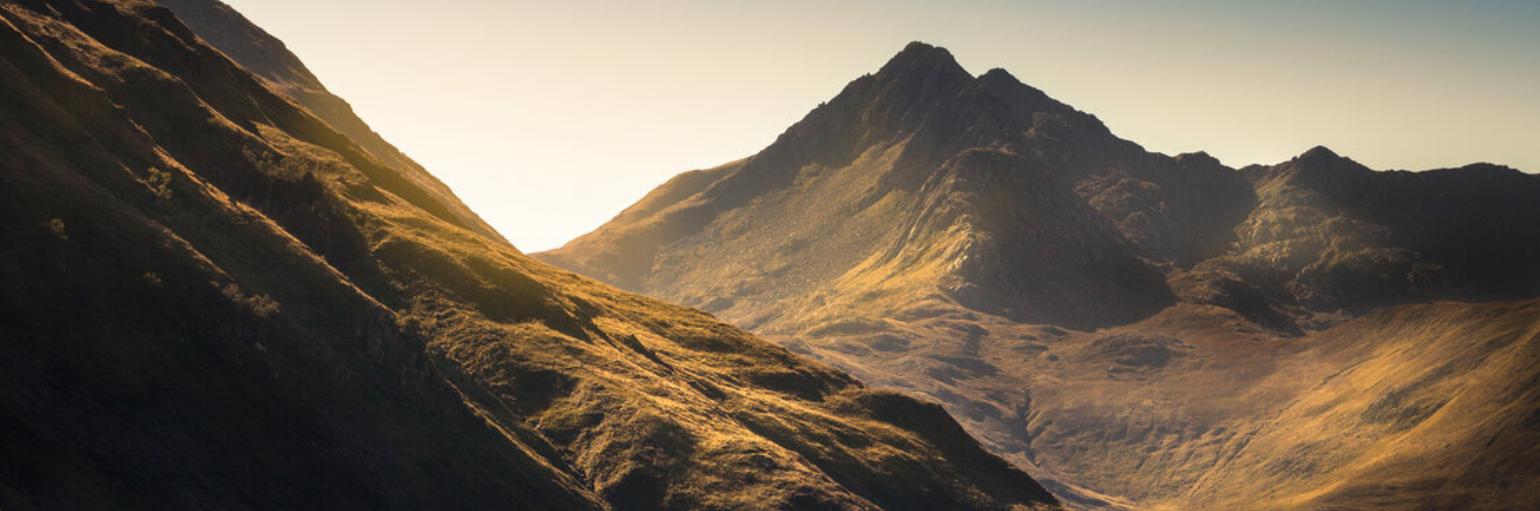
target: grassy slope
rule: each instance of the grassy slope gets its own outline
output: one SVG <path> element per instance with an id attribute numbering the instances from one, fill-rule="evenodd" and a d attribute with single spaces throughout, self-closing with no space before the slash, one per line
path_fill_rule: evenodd
<path id="1" fill-rule="evenodd" d="M 984 450 L 938 407 L 876 390 L 695 311 L 618 291 L 531 260 L 502 242 L 474 233 L 442 202 L 203 44 L 165 9 L 140 1 L 62 0 L 50 3 L 1 1 L 4 85 L 3 164 L 5 251 L 5 358 L 7 447 L 0 496 L 6 509 L 132 507 L 323 507 L 628 509 L 1026 509 L 1052 506 L 1034 481 Z"/>
<path id="2" fill-rule="evenodd" d="M 1540 301 L 1506 303 L 1418 305 L 1383 311 L 1307 339 L 1314 346 L 1287 361 L 1273 377 L 1300 386 L 1295 398 L 1267 421 L 1256 423 L 1256 431 L 1191 492 L 1200 502 L 1223 503 L 1220 508 L 1261 500 L 1271 507 L 1299 509 L 1380 509 L 1403 508 L 1468 509 L 1525 509 L 1540 505 L 1535 459 L 1540 453 L 1540 433 L 1535 412 L 1540 405 Z M 1317 379 L 1299 375 L 1326 375 Z"/>

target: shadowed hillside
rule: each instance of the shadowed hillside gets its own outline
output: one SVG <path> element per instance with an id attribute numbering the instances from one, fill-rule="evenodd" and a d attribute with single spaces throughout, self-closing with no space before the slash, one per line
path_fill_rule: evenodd
<path id="1" fill-rule="evenodd" d="M 755 156 L 720 167 L 681 174 L 592 233 L 537 258 L 634 290 L 699 307 L 874 384 L 934 397 L 994 450 L 1025 467 L 1074 507 L 1160 509 L 1452 509 L 1478 494 L 1490 509 L 1532 508 L 1540 464 L 1530 462 L 1523 423 L 1540 401 L 1509 382 L 1535 378 L 1526 354 L 1535 340 L 1533 302 L 1402 306 L 1446 300 L 1525 300 L 1540 294 L 1540 178 L 1490 164 L 1417 173 L 1372 171 L 1320 147 L 1278 166 L 1232 169 L 1203 153 L 1161 156 L 1115 136 L 1093 116 L 1064 105 L 998 69 L 972 77 L 943 49 L 914 42 L 874 74 L 856 79 Z"/>
<path id="2" fill-rule="evenodd" d="M 490 234 L 455 198 L 324 113 L 318 116 L 290 99 L 271 73 L 260 79 L 209 45 L 164 7 L 140 0 L 0 0 L 0 281 L 0 462 L 0 506 L 9 511 L 41 509 L 610 509 L 1011 510 L 1053 508 L 1053 500 L 1035 481 L 985 450 L 938 406 L 863 386 L 848 376 L 691 310 L 617 290 L 532 260 Z M 255 38 L 221 44 L 232 54 L 269 63 L 293 58 L 251 26 L 219 34 Z M 295 60 L 273 72 L 305 74 Z M 239 19 L 204 20 L 215 31 Z"/>
<path id="3" fill-rule="evenodd" d="M 500 240 L 504 239 L 457 198 L 450 189 L 425 169 L 386 141 L 359 118 L 347 102 L 331 93 L 282 42 L 248 21 L 239 13 L 219 0 L 155 0 L 170 9 L 208 44 L 226 54 L 269 85 L 298 103 L 350 139 L 373 156 L 431 195 L 437 198 L 474 232 Z"/>

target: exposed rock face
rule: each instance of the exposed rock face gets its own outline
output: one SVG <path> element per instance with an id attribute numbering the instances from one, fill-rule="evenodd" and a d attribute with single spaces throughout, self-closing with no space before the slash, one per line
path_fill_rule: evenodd
<path id="1" fill-rule="evenodd" d="M 1454 503 L 1477 488 L 1522 488 L 1540 480 L 1540 465 L 1482 443 L 1538 404 L 1536 396 L 1505 387 L 1506 381 L 1531 381 L 1535 371 L 1501 361 L 1535 346 L 1533 302 L 1378 309 L 1435 300 L 1514 300 L 1540 297 L 1540 178 L 1489 165 L 1417 173 L 1372 171 L 1320 147 L 1281 165 L 1233 170 L 1202 152 L 1167 158 L 1116 137 L 1094 117 L 1064 105 L 998 69 L 973 78 L 944 50 L 915 42 L 874 74 L 857 79 L 755 156 L 716 168 L 681 174 L 599 229 L 539 258 L 638 291 L 696 306 L 873 383 L 934 397 L 994 450 L 1029 468 L 1071 506 L 1090 508 L 1262 509 L 1413 509 L 1418 501 Z M 1465 402 L 1476 414 L 1439 418 L 1432 394 L 1390 392 L 1380 404 L 1359 403 L 1356 395 L 1422 377 L 1446 395 L 1474 395 L 1504 387 L 1496 403 Z M 1429 438 L 1425 424 L 1451 434 L 1449 451 L 1394 451 L 1397 441 Z M 1534 492 L 1492 489 L 1481 505 L 1499 509 L 1532 506 Z M 1475 357 L 1459 367 L 1442 367 L 1435 357 L 1397 351 L 1421 343 L 1446 357 Z M 1335 423 L 1310 418 L 1311 405 L 1331 402 L 1342 415 Z M 1481 471 L 1469 459 L 1499 462 L 1504 471 Z M 1350 353 L 1334 347 L 1352 336 L 1361 348 Z M 1366 469 L 1393 458 L 1399 471 Z M 1363 375 L 1352 383 L 1331 379 L 1337 372 Z M 1491 338 L 1478 355 L 1462 350 Z M 1423 470 L 1416 463 L 1455 467 Z"/>
<path id="2" fill-rule="evenodd" d="M 164 7 L 140 0 L 0 0 L 0 240 L 0 453 L 0 507 L 7 509 L 623 509 L 1006 510 L 1054 508 L 1052 498 L 1031 478 L 985 450 L 939 407 L 863 386 L 851 378 L 694 311 L 617 290 L 531 260 L 469 220 L 460 204 L 310 111 L 212 48 Z M 278 51 L 252 27 L 238 27 L 257 49 Z M 253 62 L 285 62 L 285 56 L 258 52 Z"/>

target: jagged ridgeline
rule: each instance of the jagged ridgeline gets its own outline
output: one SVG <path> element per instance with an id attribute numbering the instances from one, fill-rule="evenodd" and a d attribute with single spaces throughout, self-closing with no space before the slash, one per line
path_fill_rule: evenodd
<path id="1" fill-rule="evenodd" d="M 873 74 L 856 79 L 756 155 L 723 166 L 679 174 L 594 232 L 537 258 L 637 291 L 698 307 L 872 383 L 938 399 L 990 448 L 1029 470 L 1073 507 L 1095 509 L 1524 509 L 1540 507 L 1540 429 L 1534 429 L 1540 349 L 1540 177 L 1489 164 L 1422 172 L 1377 172 L 1321 147 L 1278 165 L 1232 169 L 1202 152 L 1166 157 L 1117 137 L 1095 117 L 1065 105 L 998 68 L 974 77 L 944 49 L 914 42 Z"/>
<path id="2" fill-rule="evenodd" d="M 700 306 L 755 327 L 796 315 L 798 323 L 816 322 L 797 307 L 767 317 L 786 297 L 811 296 L 816 303 L 847 300 L 906 302 L 926 294 L 1016 320 L 1090 327 L 1125 322 L 1151 314 L 1175 301 L 1160 271 L 1142 257 L 1145 251 L 1183 262 L 1218 253 L 1234 238 L 1227 228 L 1243 218 L 1255 199 L 1245 178 L 1202 156 L 1168 159 L 1113 136 L 1096 118 L 1058 102 L 997 68 L 975 79 L 946 50 L 914 42 L 874 74 L 856 80 L 753 157 L 718 168 L 684 174 L 661 187 L 603 227 L 542 258 L 627 287 Z M 1088 190 L 1095 190 L 1095 201 L 1080 197 Z"/>
<path id="3" fill-rule="evenodd" d="M 0 406 L 0 507 L 8 511 L 79 509 L 602 509 L 1019 510 L 1057 507 L 1041 485 L 983 448 L 938 406 L 865 387 L 850 377 L 690 309 L 620 291 L 534 261 L 504 242 L 439 183 L 368 130 L 276 41 L 216 1 L 177 0 L 164 6 L 140 0 L 0 0 Z"/>

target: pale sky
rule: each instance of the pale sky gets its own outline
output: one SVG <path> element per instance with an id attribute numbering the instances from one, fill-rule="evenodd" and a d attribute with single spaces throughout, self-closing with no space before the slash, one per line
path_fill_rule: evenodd
<path id="1" fill-rule="evenodd" d="M 1207 151 L 1231 166 L 1282 161 L 1319 144 L 1376 168 L 1417 170 L 1488 161 L 1540 173 L 1540 0 L 1310 0 L 1286 2 L 1081 0 L 1076 2 L 848 0 L 702 1 L 285 0 L 225 0 L 290 46 L 332 91 L 350 102 L 372 127 L 451 186 L 460 197 L 523 251 L 549 250 L 598 226 L 676 173 L 714 166 L 753 154 L 852 79 L 874 71 L 912 39 L 946 47 L 975 75 L 999 66 L 1069 105 L 1099 116 L 1116 134 L 1160 153 Z"/>

